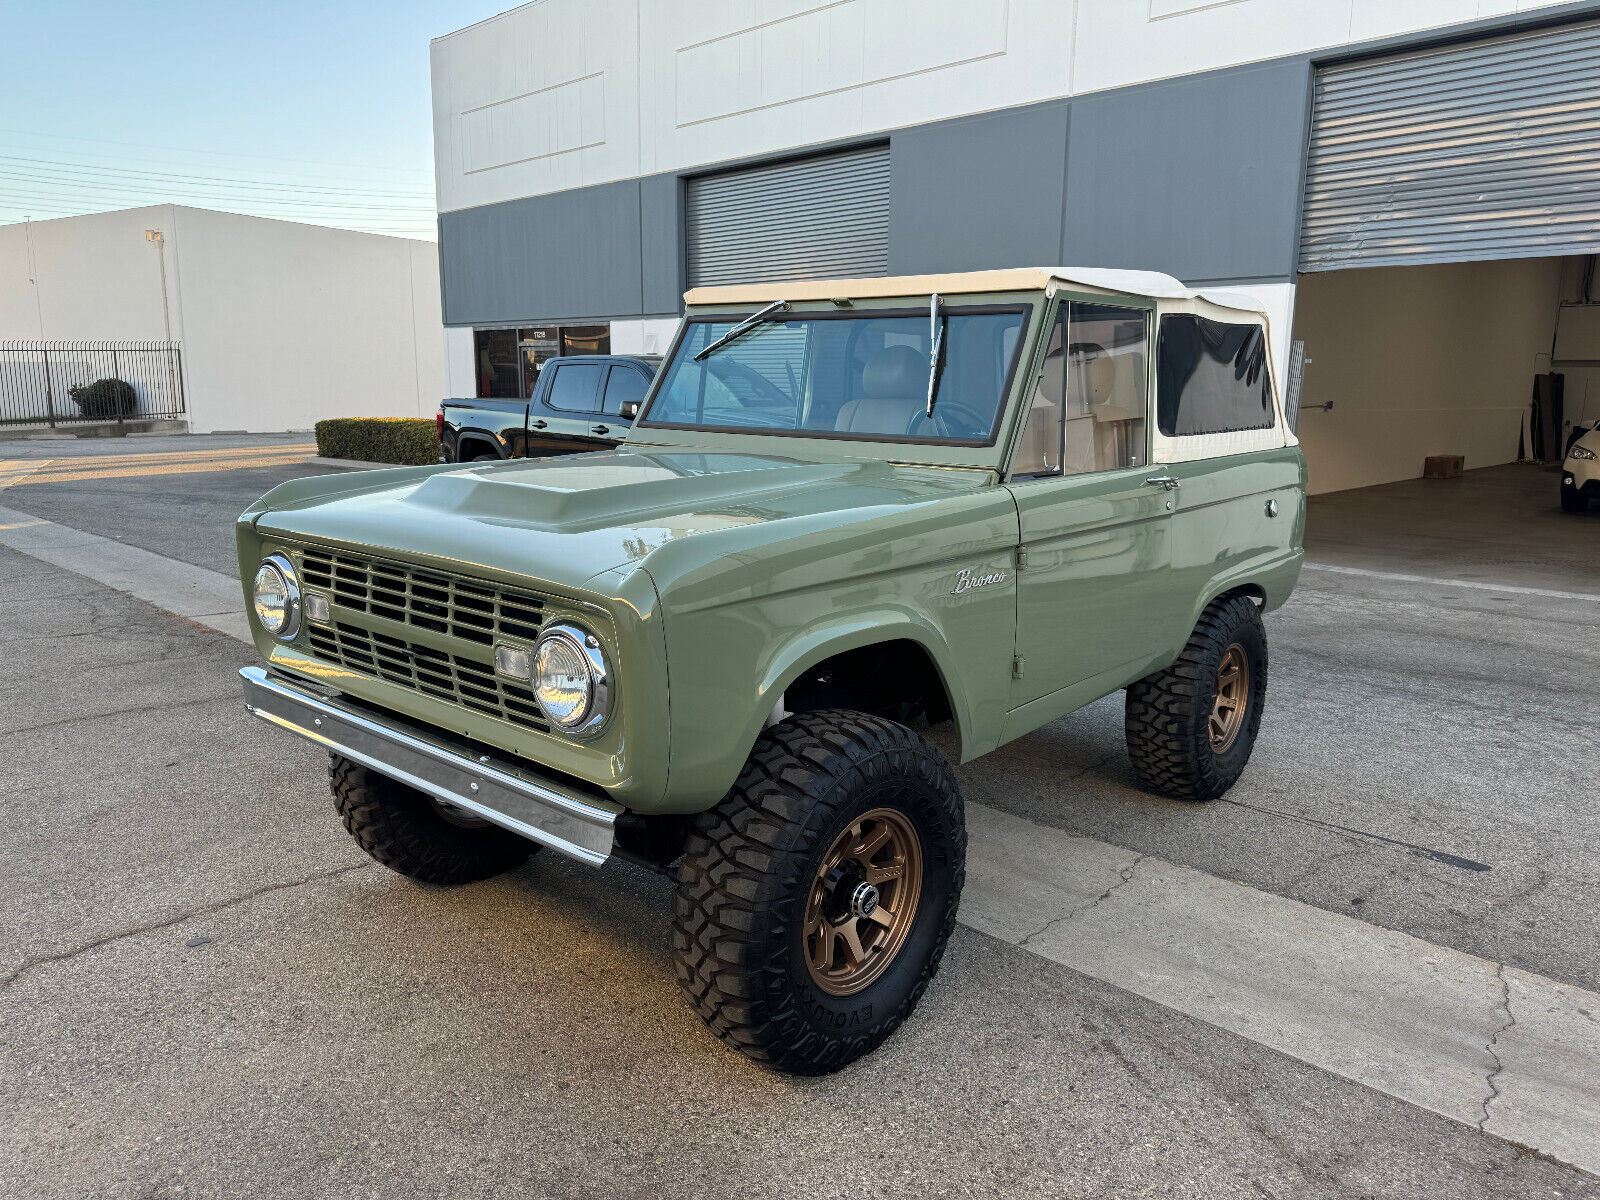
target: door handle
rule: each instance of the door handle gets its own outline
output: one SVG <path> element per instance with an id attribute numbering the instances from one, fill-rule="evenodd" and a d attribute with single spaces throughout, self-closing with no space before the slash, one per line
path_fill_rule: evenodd
<path id="1" fill-rule="evenodd" d="M 537 419 L 530 422 L 530 428 L 541 429 L 546 427 L 548 423 L 543 419 Z"/>
<path id="2" fill-rule="evenodd" d="M 1147 485 L 1161 487 L 1168 491 L 1179 489 L 1180 481 L 1176 478 L 1169 475 L 1162 475 L 1149 478 L 1145 481 Z"/>
<path id="3" fill-rule="evenodd" d="M 609 433 L 609 427 L 605 425 L 595 425 L 592 430 L 593 433 L 599 435 L 604 435 Z"/>

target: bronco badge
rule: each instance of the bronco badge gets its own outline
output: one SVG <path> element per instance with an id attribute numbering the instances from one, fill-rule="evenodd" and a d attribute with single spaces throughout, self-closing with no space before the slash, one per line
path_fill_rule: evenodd
<path id="1" fill-rule="evenodd" d="M 964 568 L 959 573 L 951 594 L 960 595 L 972 590 L 1004 582 L 1007 577 L 1006 572 L 1002 570 L 976 574 Z"/>

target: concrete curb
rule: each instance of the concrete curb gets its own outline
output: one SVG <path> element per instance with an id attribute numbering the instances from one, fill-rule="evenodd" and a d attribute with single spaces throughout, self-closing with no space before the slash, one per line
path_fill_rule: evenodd
<path id="1" fill-rule="evenodd" d="M 0 440 L 31 441 L 70 440 L 130 437 L 164 437 L 188 434 L 188 420 L 156 419 L 145 419 L 121 422 L 84 422 L 51 427 L 8 426 L 0 428 Z"/>

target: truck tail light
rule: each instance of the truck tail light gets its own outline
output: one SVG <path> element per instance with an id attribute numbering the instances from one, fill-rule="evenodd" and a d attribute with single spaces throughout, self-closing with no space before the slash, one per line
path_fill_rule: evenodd
<path id="1" fill-rule="evenodd" d="M 445 420 L 442 404 L 437 411 L 435 420 L 436 428 L 436 439 L 442 443 Z"/>

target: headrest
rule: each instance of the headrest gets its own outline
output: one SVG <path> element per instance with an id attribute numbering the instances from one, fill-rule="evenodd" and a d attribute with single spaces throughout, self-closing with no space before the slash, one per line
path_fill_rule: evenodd
<path id="1" fill-rule="evenodd" d="M 1107 402 L 1114 394 L 1117 377 L 1117 364 L 1101 345 L 1094 343 L 1075 343 L 1069 347 L 1070 360 L 1076 386 L 1080 389 L 1085 406 L 1092 407 Z"/>
<path id="2" fill-rule="evenodd" d="M 897 344 L 877 352 L 867 359 L 863 367 L 862 388 L 864 396 L 882 398 L 901 398 L 918 395 L 925 390 L 929 366 L 928 357 L 909 346 Z"/>

